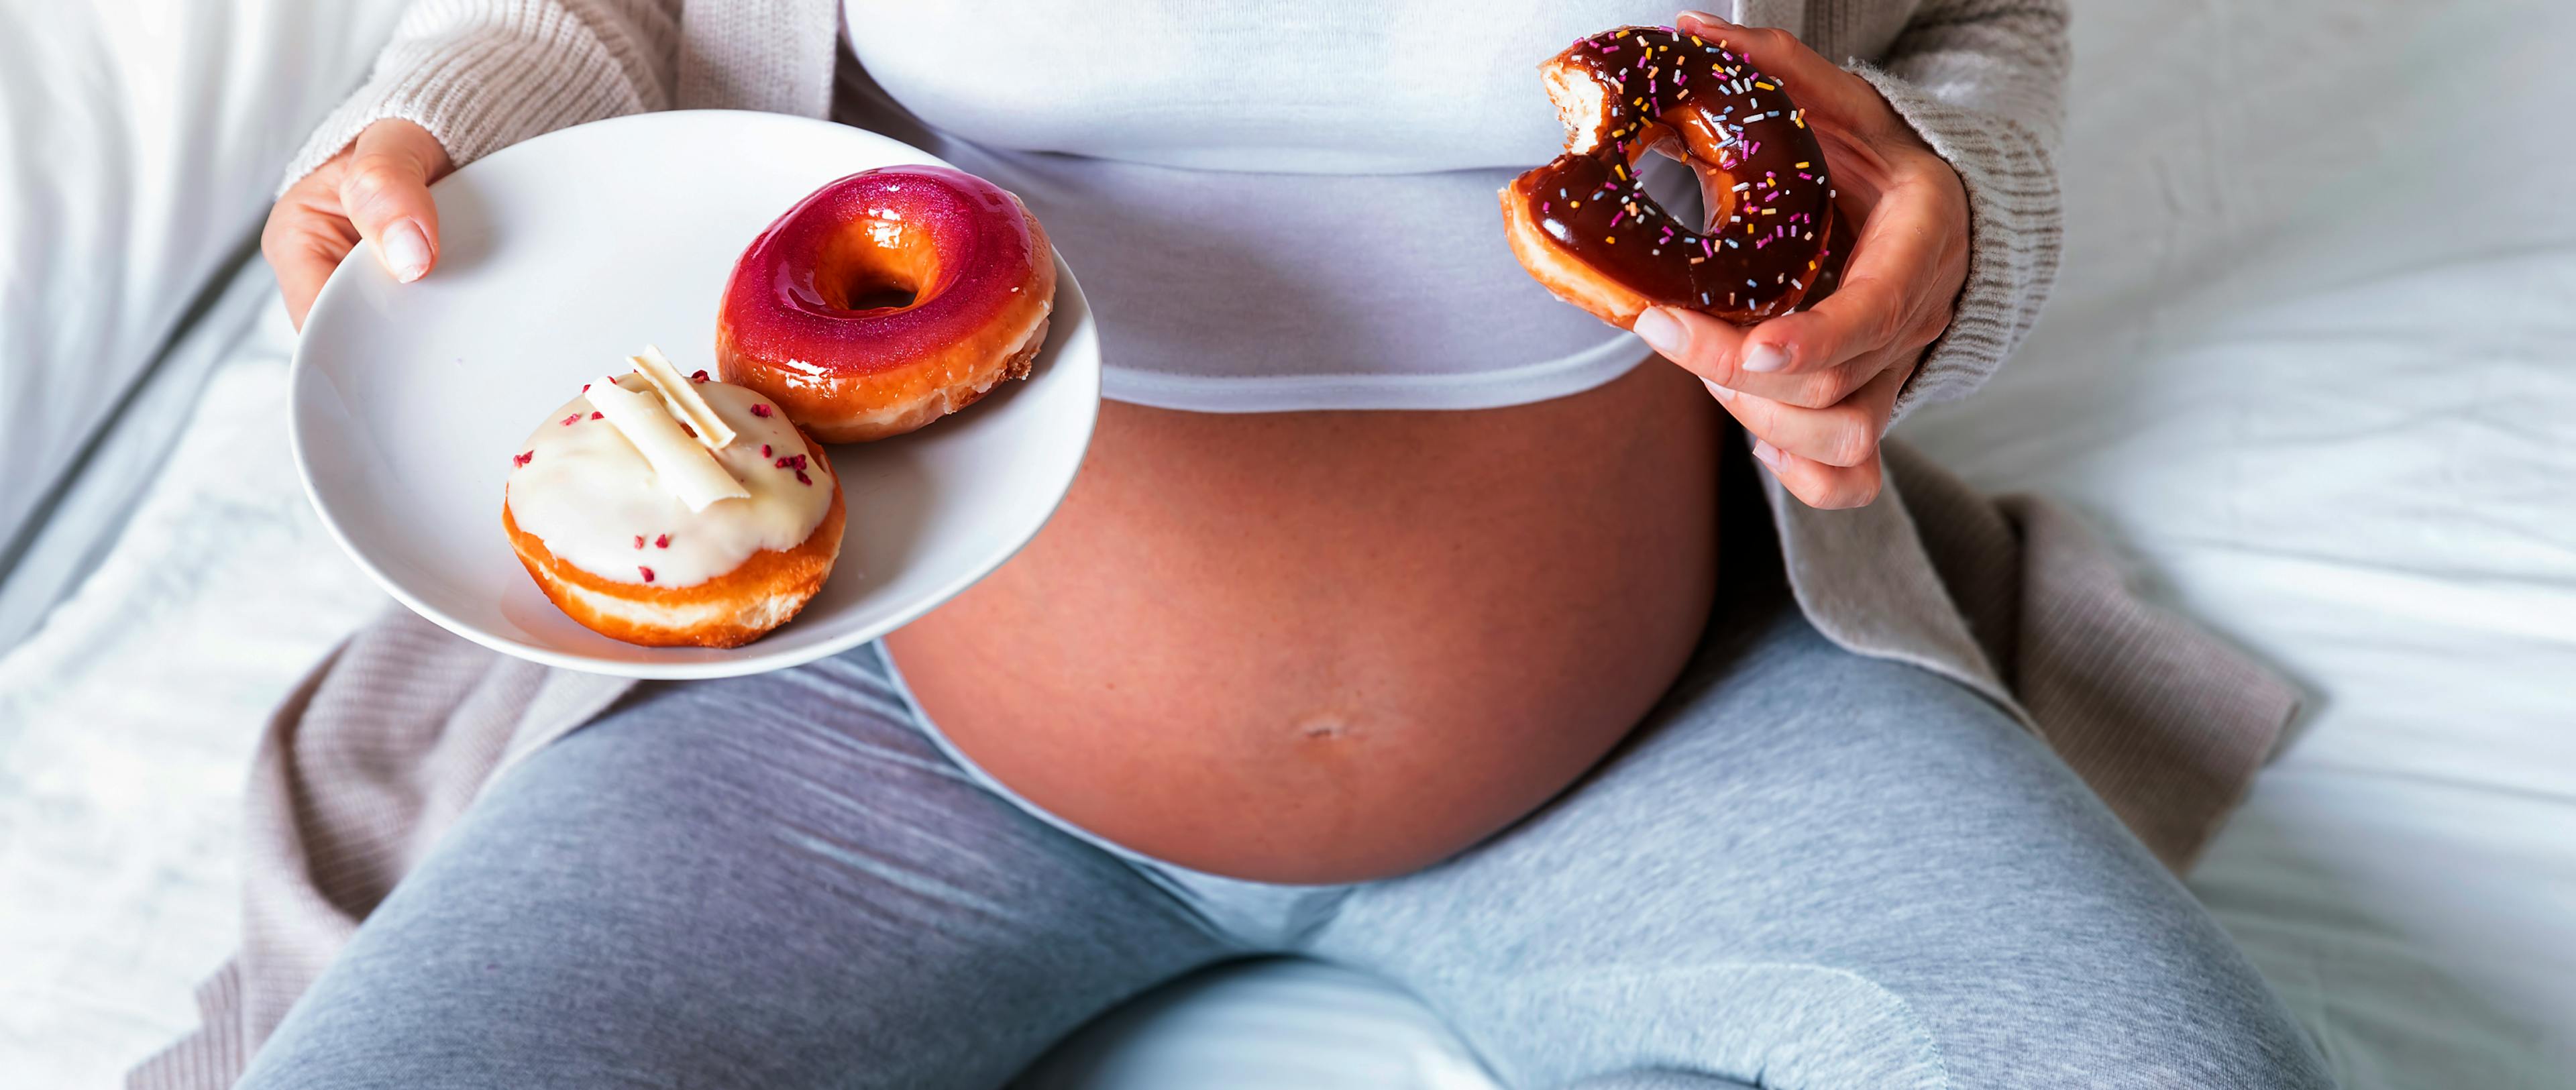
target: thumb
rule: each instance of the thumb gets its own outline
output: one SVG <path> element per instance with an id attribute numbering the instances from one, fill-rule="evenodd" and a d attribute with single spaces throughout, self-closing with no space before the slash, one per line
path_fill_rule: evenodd
<path id="1" fill-rule="evenodd" d="M 436 264 L 439 218 L 427 184 L 450 168 L 448 156 L 434 137 L 415 123 L 389 118 L 369 125 L 355 141 L 349 165 L 341 178 L 339 197 L 343 210 L 360 234 L 374 245 L 387 270 L 403 283 L 418 280 Z"/>

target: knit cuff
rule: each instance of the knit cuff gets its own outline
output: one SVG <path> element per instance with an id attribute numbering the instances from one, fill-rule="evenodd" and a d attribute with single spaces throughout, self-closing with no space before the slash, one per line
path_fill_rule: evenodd
<path id="1" fill-rule="evenodd" d="M 437 139 L 457 167 L 529 137 L 593 120 L 665 107 L 667 89 L 635 81 L 630 70 L 582 19 L 553 4 L 513 5 L 507 15 L 426 37 L 407 39 L 400 33 L 379 58 L 368 82 L 328 115 L 289 164 L 279 193 L 349 146 L 366 126 L 380 119 L 401 118 L 419 124 Z"/>
<path id="2" fill-rule="evenodd" d="M 1906 81 L 1865 65 L 1856 69 L 1961 177 L 1970 211 L 1968 273 L 1948 329 L 1932 344 L 1895 404 L 1891 424 L 1919 404 L 1961 399 L 1981 386 L 2028 334 L 2054 281 L 2062 247 L 2062 201 L 2054 164 L 2044 139 L 2017 122 L 1942 101 Z"/>

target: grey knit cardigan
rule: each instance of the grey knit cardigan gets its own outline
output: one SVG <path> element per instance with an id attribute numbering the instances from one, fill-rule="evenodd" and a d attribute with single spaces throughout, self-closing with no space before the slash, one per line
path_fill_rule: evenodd
<path id="1" fill-rule="evenodd" d="M 1852 652 L 1918 664 L 1970 687 L 2043 736 L 2170 867 L 2186 867 L 2268 757 L 2297 703 L 2294 689 L 2187 622 L 2137 600 L 2108 554 L 2061 508 L 2034 498 L 1985 499 L 1908 449 L 1888 446 L 1888 494 L 1859 511 L 1814 511 L 1764 479 L 1794 596 L 1811 622 Z M 632 683 L 500 657 L 395 608 L 320 663 L 273 718 L 255 761 L 248 802 L 244 939 L 239 953 L 199 990 L 203 1026 L 132 1073 L 135 1087 L 226 1087 L 356 927 L 498 772 L 600 712 Z M 836 86 L 838 0 L 418 0 L 362 88 L 326 121 L 291 167 L 290 182 L 340 150 L 371 120 L 402 116 L 424 125 L 460 164 L 543 132 L 609 116 L 675 107 L 726 107 L 829 116 Z M 1965 395 L 1981 385 L 2029 330 L 2056 270 L 2061 206 L 2052 161 L 2067 63 L 2064 7 L 2053 0 L 1737 0 L 1736 22 L 1790 28 L 1823 55 L 1851 62 L 1963 177 L 1972 213 L 1970 273 L 1951 327 L 1929 352 L 1898 408 Z"/>

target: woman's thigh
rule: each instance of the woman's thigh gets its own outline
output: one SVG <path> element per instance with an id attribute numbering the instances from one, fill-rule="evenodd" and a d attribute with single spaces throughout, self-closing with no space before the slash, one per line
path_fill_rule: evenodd
<path id="1" fill-rule="evenodd" d="M 2307 1039 L 2212 920 L 2043 745 L 1968 690 L 1919 669 L 1841 652 L 1787 608 L 1704 659 L 1627 746 L 1570 793 L 1497 839 L 1431 871 L 1353 892 L 1315 949 L 1390 974 L 1441 1008 L 1515 1085 L 1683 1085 L 1694 1073 L 1765 1086 L 2161 1087 L 2304 1087 L 2327 1083 Z"/>
<path id="2" fill-rule="evenodd" d="M 1124 864 L 1045 825 L 972 783 L 913 730 L 871 647 L 803 668 L 750 678 L 651 688 L 506 774 L 363 926 L 256 1059 L 244 1087 L 942 1087 L 996 1087 L 1064 1032 L 1132 993 L 1230 952 L 1197 918 Z"/>

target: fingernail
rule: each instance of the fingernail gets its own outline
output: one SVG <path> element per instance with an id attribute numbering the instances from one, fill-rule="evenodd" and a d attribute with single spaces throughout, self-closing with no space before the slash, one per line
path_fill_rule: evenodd
<path id="1" fill-rule="evenodd" d="M 1710 380 L 1703 378 L 1703 384 L 1718 401 L 1731 403 L 1737 395 L 1736 391 Z"/>
<path id="2" fill-rule="evenodd" d="M 1789 355 L 1774 344 L 1765 343 L 1752 346 L 1746 353 L 1741 369 L 1748 372 L 1772 372 L 1784 368 L 1789 362 Z"/>
<path id="3" fill-rule="evenodd" d="M 1713 14 L 1697 11 L 1683 12 L 1683 17 L 1704 22 L 1728 26 L 1736 25 L 1729 20 Z"/>
<path id="4" fill-rule="evenodd" d="M 1757 459 L 1775 472 L 1779 470 L 1780 452 L 1770 442 L 1756 438 L 1751 451 Z"/>
<path id="5" fill-rule="evenodd" d="M 1632 331 L 1662 355 L 1678 360 L 1688 346 L 1688 332 L 1681 322 L 1660 308 L 1648 308 L 1640 313 L 1632 324 Z"/>
<path id="6" fill-rule="evenodd" d="M 379 242 L 380 253 L 387 268 L 401 282 L 412 282 L 424 275 L 432 259 L 425 233 L 412 220 L 401 220 L 382 232 Z"/>

